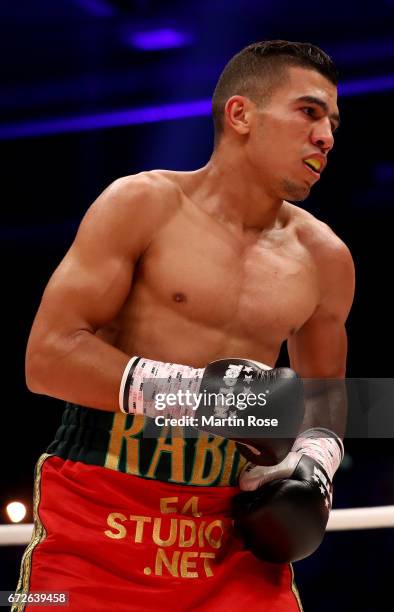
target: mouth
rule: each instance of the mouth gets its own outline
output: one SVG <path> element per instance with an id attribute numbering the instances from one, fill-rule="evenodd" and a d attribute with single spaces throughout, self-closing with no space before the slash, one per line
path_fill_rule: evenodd
<path id="1" fill-rule="evenodd" d="M 324 164 L 322 160 L 315 157 L 310 157 L 303 160 L 304 167 L 305 166 L 315 177 L 316 178 L 320 178 L 321 173 L 324 168 Z"/>

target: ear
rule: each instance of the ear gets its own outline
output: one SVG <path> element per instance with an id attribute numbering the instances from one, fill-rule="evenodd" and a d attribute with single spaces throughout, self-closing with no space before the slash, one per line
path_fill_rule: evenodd
<path id="1" fill-rule="evenodd" d="M 248 98 L 238 95 L 234 95 L 227 100 L 224 110 L 225 123 L 240 135 L 248 134 L 250 130 L 252 103 Z"/>

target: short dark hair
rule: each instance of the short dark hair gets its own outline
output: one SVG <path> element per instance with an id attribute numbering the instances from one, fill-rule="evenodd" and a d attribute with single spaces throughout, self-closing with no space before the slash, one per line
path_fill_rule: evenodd
<path id="1" fill-rule="evenodd" d="M 223 113 L 226 102 L 233 95 L 245 95 L 255 102 L 264 101 L 278 84 L 283 81 L 285 69 L 290 66 L 296 66 L 315 70 L 324 76 L 336 86 L 338 82 L 338 72 L 332 59 L 323 51 L 312 43 L 293 42 L 282 40 L 255 42 L 244 48 L 229 61 L 220 76 L 213 94 L 212 103 L 212 111 L 215 133 L 215 144 L 223 131 Z"/>

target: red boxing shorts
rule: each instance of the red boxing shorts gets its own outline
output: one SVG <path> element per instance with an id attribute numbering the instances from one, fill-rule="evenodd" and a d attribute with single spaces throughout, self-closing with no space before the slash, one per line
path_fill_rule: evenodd
<path id="1" fill-rule="evenodd" d="M 85 452 L 85 458 L 100 462 L 98 449 L 111 448 L 101 442 L 103 435 L 93 435 L 92 421 L 76 427 L 74 421 L 55 450 L 74 459 L 48 454 L 43 455 L 37 464 L 34 492 L 34 513 L 35 525 L 32 539 L 23 556 L 18 592 L 67 592 L 69 602 L 65 609 L 77 612 L 130 612 L 134 611 L 157 612 L 164 608 L 177 612 L 193 611 L 210 612 L 257 610 L 268 612 L 298 612 L 302 609 L 295 585 L 291 566 L 266 563 L 257 559 L 244 548 L 242 540 L 233 529 L 230 515 L 231 499 L 238 491 L 237 486 L 197 486 L 151 478 L 138 476 L 132 473 L 75 460 L 75 454 Z M 215 441 L 207 468 L 194 466 L 192 473 L 196 482 L 203 482 L 215 468 L 212 459 L 219 443 Z M 47 606 L 14 605 L 13 610 L 48 610 Z M 161 455 L 171 455 L 171 444 L 161 441 Z M 89 443 L 81 446 L 81 428 L 89 432 Z M 114 461 L 107 452 L 102 461 Z M 95 411 L 104 420 L 111 417 Z M 230 462 L 223 452 L 224 465 Z M 116 434 L 119 440 L 119 429 L 112 429 Z M 224 471 L 216 477 L 223 480 Z M 203 445 L 199 442 L 199 457 Z M 95 454 L 89 454 L 93 445 Z M 95 436 L 100 442 L 92 442 Z M 179 477 L 186 478 L 184 471 Z"/>

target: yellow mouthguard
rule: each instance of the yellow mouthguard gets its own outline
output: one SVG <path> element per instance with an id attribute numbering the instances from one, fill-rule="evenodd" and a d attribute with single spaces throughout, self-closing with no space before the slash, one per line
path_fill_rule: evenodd
<path id="1" fill-rule="evenodd" d="M 314 158 L 309 158 L 305 160 L 306 163 L 313 167 L 316 171 L 320 171 L 321 167 L 322 167 L 322 163 L 318 160 Z"/>

